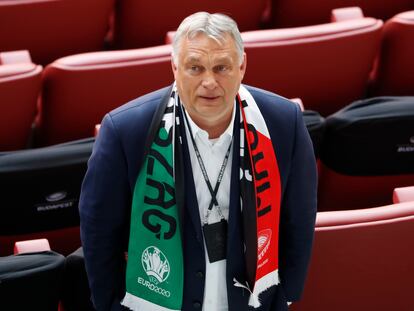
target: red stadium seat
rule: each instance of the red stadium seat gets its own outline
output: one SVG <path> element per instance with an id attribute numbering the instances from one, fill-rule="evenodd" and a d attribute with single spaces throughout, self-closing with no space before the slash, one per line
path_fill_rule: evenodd
<path id="1" fill-rule="evenodd" d="M 326 116 L 334 112 L 355 100 L 364 96 L 370 72 L 379 49 L 381 35 L 382 21 L 371 18 L 361 18 L 344 21 L 298 28 L 265 30 L 246 32 L 242 33 L 248 64 L 244 82 L 275 92 L 289 98 L 300 97 L 309 109 L 318 111 L 321 115 Z"/>
<path id="2" fill-rule="evenodd" d="M 76 53 L 101 50 L 103 46 L 104 38 L 108 30 L 109 16 L 115 0 L 7 0 L 0 2 L 0 51 L 5 51 L 23 49 L 29 50 L 35 63 L 45 65 L 60 57 Z"/>
<path id="3" fill-rule="evenodd" d="M 382 45 L 380 58 L 374 79 L 374 95 L 414 95 L 414 16 L 414 11 L 411 11 L 399 14 L 386 22 L 384 26 Z"/>
<path id="4" fill-rule="evenodd" d="M 393 194 L 393 203 L 398 203 L 414 201 L 414 186 L 409 186 L 411 187 L 407 187 L 395 188 Z"/>
<path id="5" fill-rule="evenodd" d="M 46 67 L 44 72 L 43 113 L 40 129 L 41 143 L 47 145 L 82 138 L 93 136 L 95 124 L 99 124 L 105 113 L 139 96 L 167 85 L 173 81 L 170 59 L 171 45 L 166 45 L 142 49 L 91 53 L 75 55 L 60 59 Z"/>
<path id="6" fill-rule="evenodd" d="M 327 212 L 321 212 L 317 214 L 314 245 L 308 278 L 305 285 L 304 294 L 301 301 L 292 305 L 288 310 L 297 311 L 332 310 L 339 311 L 362 310 L 386 311 L 393 310 L 407 311 L 414 310 L 414 301 L 412 297 L 412 281 L 414 277 L 414 210 L 414 202 L 410 202 L 367 209 Z"/>
<path id="7" fill-rule="evenodd" d="M 32 125 L 35 119 L 37 103 L 41 88 L 41 80 L 42 66 L 33 64 L 27 51 L 19 51 L 15 52 L 6 52 L 0 53 L 0 147 L 0 151 L 23 149 L 28 145 L 31 133 Z"/>
<path id="8" fill-rule="evenodd" d="M 395 187 L 402 187 L 414 184 L 414 174 L 407 174 L 384 176 L 355 176 L 342 174 L 334 171 L 322 163 L 320 163 L 319 172 L 319 187 L 318 210 L 323 211 L 329 211 L 342 210 L 352 208 L 370 207 L 382 204 L 392 204 L 392 199 L 391 197 Z"/>
<path id="9" fill-rule="evenodd" d="M 151 46 L 163 44 L 166 32 L 177 28 L 182 19 L 191 14 L 200 11 L 207 11 L 211 13 L 217 12 L 227 14 L 236 20 L 241 31 L 259 29 L 261 25 L 265 20 L 266 11 L 269 0 L 243 1 L 231 0 L 223 1 L 219 0 L 201 1 L 180 0 L 172 1 L 153 1 L 131 0 L 123 0 L 118 2 L 116 17 L 115 38 L 118 47 L 123 48 L 133 48 Z"/>
<path id="10" fill-rule="evenodd" d="M 272 23 L 274 27 L 292 27 L 321 24 L 329 22 L 330 18 L 331 10 L 346 6 L 358 6 L 364 11 L 366 16 L 371 16 L 380 19 L 386 20 L 398 13 L 409 10 L 414 9 L 414 4 L 412 0 L 397 0 L 389 1 L 367 0 L 321 0 L 317 1 L 301 0 L 272 0 Z"/>

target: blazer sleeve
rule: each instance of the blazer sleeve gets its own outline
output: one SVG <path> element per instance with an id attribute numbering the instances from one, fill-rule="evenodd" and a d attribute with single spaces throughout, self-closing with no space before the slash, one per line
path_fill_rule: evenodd
<path id="1" fill-rule="evenodd" d="M 80 211 L 81 237 L 85 259 L 85 263 L 93 302 L 97 310 L 122 310 L 119 303 L 124 293 L 125 283 L 124 278 L 125 260 L 123 250 L 124 245 L 123 240 L 125 232 L 129 225 L 127 221 L 131 195 L 128 179 L 126 158 L 118 134 L 111 117 L 108 113 L 103 120 L 91 157 L 88 162 L 88 169 L 83 182 L 79 207 Z"/>
<path id="2" fill-rule="evenodd" d="M 316 163 L 311 140 L 303 121 L 302 114 L 296 104 L 296 123 L 290 169 L 282 203 L 280 227 L 280 256 L 279 260 L 281 284 L 285 294 L 287 301 L 296 301 L 300 299 L 303 290 L 311 255 L 317 207 L 317 178 Z"/>

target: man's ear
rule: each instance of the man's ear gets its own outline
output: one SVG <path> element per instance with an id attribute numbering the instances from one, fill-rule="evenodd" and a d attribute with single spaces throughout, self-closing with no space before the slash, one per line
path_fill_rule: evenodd
<path id="1" fill-rule="evenodd" d="M 240 64 L 241 80 L 245 77 L 244 76 L 246 71 L 247 63 L 247 56 L 245 52 L 243 54 L 243 61 L 241 65 Z"/>
<path id="2" fill-rule="evenodd" d="M 175 81 L 176 79 L 176 77 L 178 69 L 175 63 L 174 62 L 173 57 L 171 57 L 171 65 Z"/>

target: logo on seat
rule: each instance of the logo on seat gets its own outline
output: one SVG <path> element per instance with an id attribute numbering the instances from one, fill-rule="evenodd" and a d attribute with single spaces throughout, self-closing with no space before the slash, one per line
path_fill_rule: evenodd
<path id="1" fill-rule="evenodd" d="M 60 191 L 58 192 L 57 192 L 50 194 L 45 197 L 48 202 L 54 202 L 59 201 L 63 199 L 67 196 L 67 192 L 65 191 Z"/>

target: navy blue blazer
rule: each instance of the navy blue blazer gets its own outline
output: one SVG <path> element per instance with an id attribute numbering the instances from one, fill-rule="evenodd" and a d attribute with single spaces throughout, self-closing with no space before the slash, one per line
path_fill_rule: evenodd
<path id="1" fill-rule="evenodd" d="M 167 87 L 134 100 L 108 113 L 104 118 L 88 165 L 88 169 L 83 183 L 80 204 L 81 236 L 86 266 L 93 302 L 97 310 L 124 310 L 120 303 L 125 293 L 125 253 L 128 243 L 131 202 L 136 179 L 142 163 L 147 134 L 155 111 L 162 101 L 167 100 L 172 87 Z M 287 309 L 287 301 L 299 300 L 303 289 L 312 247 L 316 210 L 316 193 L 317 183 L 315 160 L 312 145 L 298 106 L 283 98 L 272 93 L 252 87 L 246 86 L 253 96 L 267 124 L 275 151 L 280 171 L 282 190 L 282 200 L 279 239 L 279 272 L 281 284 L 266 291 L 260 296 L 262 304 L 261 310 L 282 311 Z M 191 167 L 187 148 L 183 148 L 185 195 L 183 230 L 184 268 L 184 292 L 182 311 L 201 310 L 204 295 L 205 259 L 199 213 Z M 227 269 L 227 283 L 229 311 L 251 310 L 247 305 L 249 295 L 246 290 L 233 285 L 233 277 L 242 283 L 247 279 L 244 259 L 242 223 L 239 202 L 239 157 L 237 152 L 233 152 L 233 159 L 228 232 Z M 239 139 L 235 136 L 234 143 L 238 144 Z M 234 145 L 234 150 L 238 150 L 238 146 Z"/>

